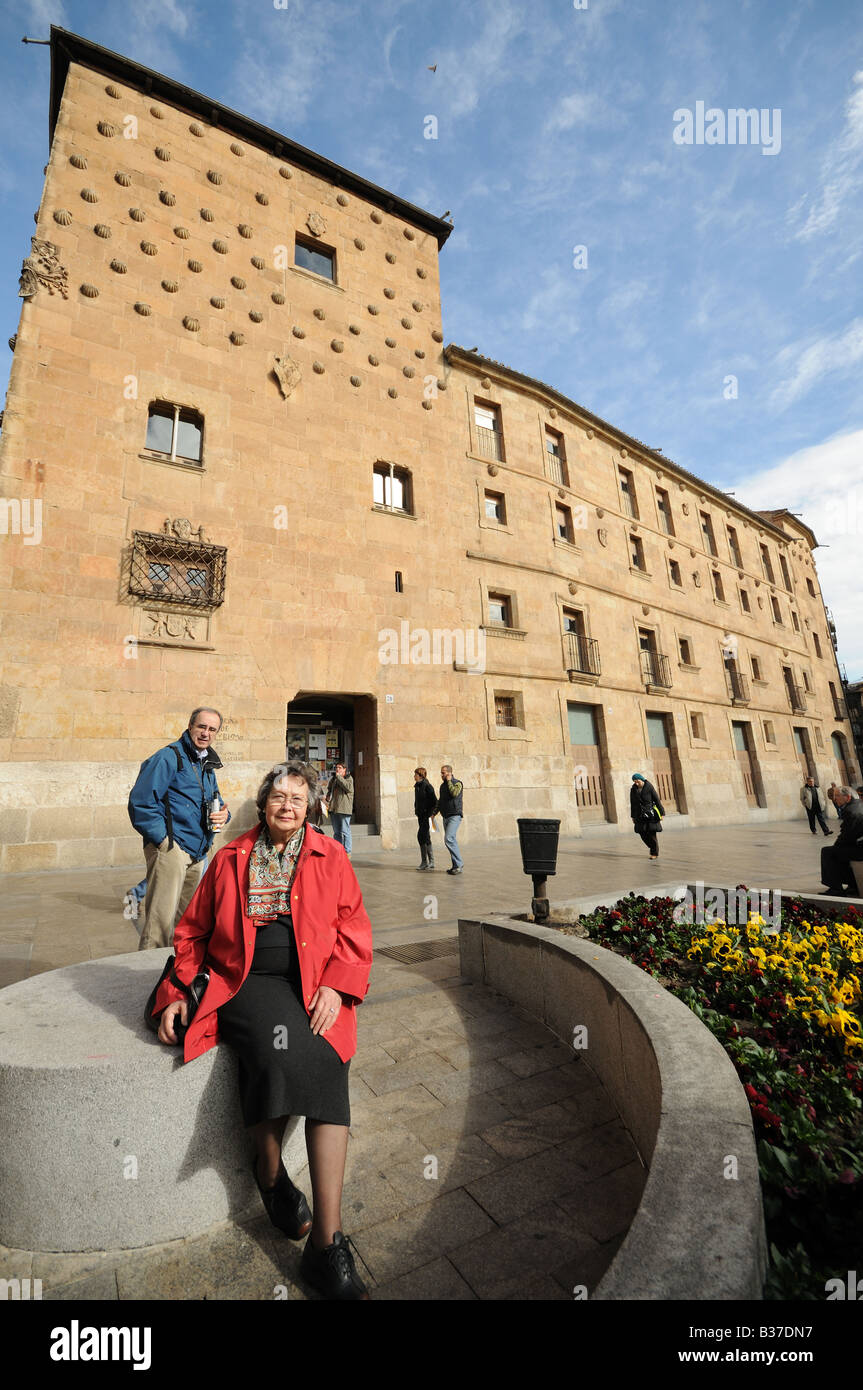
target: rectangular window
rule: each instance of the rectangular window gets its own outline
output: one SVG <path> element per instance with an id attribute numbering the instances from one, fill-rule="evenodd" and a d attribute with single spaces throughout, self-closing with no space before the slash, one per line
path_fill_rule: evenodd
<path id="1" fill-rule="evenodd" d="M 772 721 L 764 719 L 763 724 L 765 743 L 775 745 L 776 743 L 775 729 Z"/>
<path id="2" fill-rule="evenodd" d="M 747 590 L 743 588 L 739 590 L 742 611 L 746 613 L 751 613 L 751 608 L 749 595 Z"/>
<path id="3" fill-rule="evenodd" d="M 563 436 L 547 427 L 545 428 L 546 462 L 547 476 L 553 481 L 563 486 L 569 486 Z"/>
<path id="4" fill-rule="evenodd" d="M 711 517 L 705 512 L 699 512 L 702 532 L 705 548 L 710 555 L 717 556 L 717 552 L 715 539 Z"/>
<path id="5" fill-rule="evenodd" d="M 813 632 L 812 637 L 816 655 L 820 658 L 822 655 L 821 643 L 817 633 Z"/>
<path id="6" fill-rule="evenodd" d="M 557 538 L 566 542 L 573 543 L 574 539 L 571 508 L 556 504 L 555 509 L 555 530 Z"/>
<path id="7" fill-rule="evenodd" d="M 806 670 L 803 670 L 802 675 L 804 689 L 806 693 L 811 693 L 811 685 L 809 676 Z M 833 693 L 833 687 L 831 682 L 831 690 Z M 835 700 L 835 691 L 834 693 L 834 702 Z"/>
<path id="8" fill-rule="evenodd" d="M 792 587 L 791 578 L 786 558 L 784 554 L 780 553 L 780 565 L 782 573 L 784 586 L 787 591 L 791 593 Z"/>
<path id="9" fill-rule="evenodd" d="M 719 602 L 725 602 L 724 590 L 720 573 L 718 570 L 712 570 L 712 579 L 715 597 Z"/>
<path id="10" fill-rule="evenodd" d="M 798 617 L 796 611 L 792 609 L 791 612 L 792 623 L 795 631 L 799 633 L 800 631 L 800 627 Z"/>
<path id="11" fill-rule="evenodd" d="M 816 593 L 812 579 L 808 576 L 806 579 L 807 588 L 809 593 L 811 597 L 816 597 Z"/>
<path id="12" fill-rule="evenodd" d="M 486 518 L 502 525 L 506 524 L 506 516 L 504 495 L 486 490 L 484 494 Z"/>
<path id="13" fill-rule="evenodd" d="M 634 519 L 638 519 L 638 509 L 633 476 L 631 472 L 621 467 L 619 471 L 619 477 L 623 511 L 627 515 Z"/>
<path id="14" fill-rule="evenodd" d="M 516 710 L 516 703 L 514 697 L 495 694 L 495 722 L 497 727 L 517 727 Z"/>
<path id="15" fill-rule="evenodd" d="M 771 604 L 774 624 L 782 625 L 782 617 L 781 608 L 778 599 L 775 595 L 771 595 Z"/>
<path id="16" fill-rule="evenodd" d="M 202 455 L 203 418 L 198 412 L 165 402 L 154 402 L 149 406 L 145 448 L 173 460 L 200 464 Z"/>
<path id="17" fill-rule="evenodd" d="M 693 665 L 691 644 L 689 639 L 683 638 L 679 638 L 679 651 L 681 664 L 689 666 Z"/>
<path id="18" fill-rule="evenodd" d="M 646 573 L 643 545 L 640 537 L 634 536 L 630 536 L 630 562 L 633 569 Z"/>
<path id="19" fill-rule="evenodd" d="M 753 680 L 760 681 L 762 678 L 760 661 L 758 657 L 752 655 L 750 658 L 751 668 Z"/>
<path id="20" fill-rule="evenodd" d="M 736 529 L 728 525 L 727 532 L 729 551 L 732 562 L 738 569 L 743 569 L 743 564 Z"/>
<path id="21" fill-rule="evenodd" d="M 682 588 L 682 576 L 679 562 L 672 559 L 669 562 L 669 571 L 672 584 Z"/>
<path id="22" fill-rule="evenodd" d="M 499 594 L 489 593 L 488 597 L 489 611 L 489 622 L 493 625 L 511 627 L 511 602 L 508 596 Z"/>
<path id="23" fill-rule="evenodd" d="M 661 528 L 667 535 L 671 536 L 675 534 L 669 495 L 666 490 L 657 487 L 656 492 L 657 509 Z"/>
<path id="24" fill-rule="evenodd" d="M 373 501 L 376 506 L 403 513 L 411 514 L 412 508 L 410 477 L 409 471 L 390 463 L 379 463 L 374 466 L 373 477 Z"/>
<path id="25" fill-rule="evenodd" d="M 492 404 L 474 402 L 474 419 L 478 450 L 481 456 L 499 461 L 503 459 L 501 424 L 499 408 Z"/>
<path id="26" fill-rule="evenodd" d="M 763 571 L 765 577 L 771 584 L 775 583 L 774 575 L 771 558 L 768 549 L 766 545 L 762 543 L 760 549 Z"/>
<path id="27" fill-rule="evenodd" d="M 574 609 L 564 608 L 563 612 L 564 632 L 571 633 L 581 636 L 585 636 L 585 624 L 583 612 Z"/>
<path id="28" fill-rule="evenodd" d="M 690 725 L 693 738 L 706 741 L 706 736 L 705 723 L 703 714 L 696 712 L 690 712 Z"/>
<path id="29" fill-rule="evenodd" d="M 295 265 L 301 268 L 312 272 L 335 283 L 335 253 L 333 249 L 325 246 L 311 239 L 297 235 L 295 243 Z"/>

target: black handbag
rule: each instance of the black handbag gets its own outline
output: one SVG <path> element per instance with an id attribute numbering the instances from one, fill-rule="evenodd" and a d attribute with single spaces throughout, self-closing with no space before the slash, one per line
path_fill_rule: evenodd
<path id="1" fill-rule="evenodd" d="M 181 1045 L 199 1007 L 209 982 L 209 972 L 205 970 L 197 974 L 188 986 L 175 975 L 176 957 L 172 955 L 167 960 L 159 980 L 149 995 L 145 1008 L 145 1022 L 150 1031 L 157 1032 L 160 1026 L 161 1014 L 153 1015 L 159 988 L 166 978 L 177 988 L 185 993 L 187 1004 L 187 1024 L 183 1025 L 178 1015 L 174 1020 L 174 1030 L 177 1041 Z"/>

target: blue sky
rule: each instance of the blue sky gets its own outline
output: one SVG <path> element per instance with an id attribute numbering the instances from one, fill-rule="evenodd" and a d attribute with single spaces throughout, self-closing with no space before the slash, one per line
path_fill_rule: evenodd
<path id="1" fill-rule="evenodd" d="M 815 554 L 850 679 L 863 678 L 863 610 L 859 580 L 863 534 L 863 263 L 863 10 L 857 0 L 663 0 L 490 0 L 365 0 L 150 0 L 137 6 L 79 0 L 24 0 L 0 9 L 1 141 L 0 170 L 3 341 L 18 325 L 17 277 L 31 237 L 47 152 L 49 50 L 20 44 L 21 34 L 44 39 L 53 21 L 232 106 L 437 214 L 451 209 L 456 227 L 440 258 L 445 336 L 539 378 L 754 508 L 784 506 L 803 515 L 825 547 Z M 680 110 L 756 108 L 767 117 L 755 143 L 676 143 Z M 437 139 L 424 138 L 428 115 L 437 120 Z"/>

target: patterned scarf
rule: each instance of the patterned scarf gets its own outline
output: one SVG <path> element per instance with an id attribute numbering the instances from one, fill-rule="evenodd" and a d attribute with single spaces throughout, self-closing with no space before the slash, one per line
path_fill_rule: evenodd
<path id="1" fill-rule="evenodd" d="M 279 914 L 290 914 L 290 892 L 300 851 L 304 842 L 305 821 L 287 844 L 281 856 L 274 846 L 266 823 L 264 821 L 250 857 L 247 914 L 257 925 L 275 920 Z"/>

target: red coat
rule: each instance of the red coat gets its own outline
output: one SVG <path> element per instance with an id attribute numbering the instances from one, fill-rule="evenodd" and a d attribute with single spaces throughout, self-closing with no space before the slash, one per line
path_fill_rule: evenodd
<path id="1" fill-rule="evenodd" d="M 304 1003 L 308 1014 L 315 990 L 323 984 L 352 997 L 344 1001 L 331 1028 L 323 1035 L 344 1062 L 356 1053 L 356 1008 L 367 992 L 372 959 L 372 927 L 363 905 L 360 888 L 343 846 L 308 826 L 291 889 L 291 911 L 300 965 Z M 217 1009 L 236 994 L 250 970 L 257 929 L 246 913 L 250 855 L 261 828 L 257 825 L 217 852 L 174 931 L 177 976 L 188 984 L 204 966 L 210 971 L 210 980 L 197 1013 L 185 1036 L 184 1059 L 187 1063 L 219 1042 Z M 186 996 L 166 979 L 158 989 L 154 1014 Z"/>

